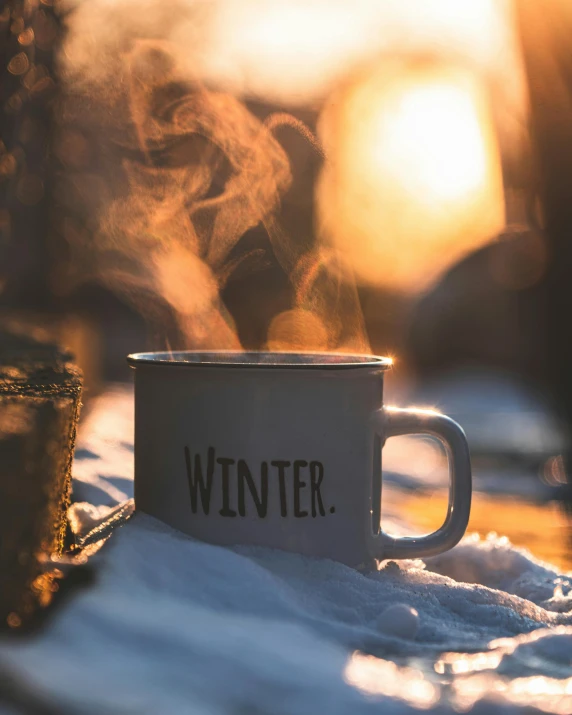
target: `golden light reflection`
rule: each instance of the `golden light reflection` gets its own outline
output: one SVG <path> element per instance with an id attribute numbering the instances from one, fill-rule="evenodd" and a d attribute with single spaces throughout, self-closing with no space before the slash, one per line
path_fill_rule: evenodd
<path id="1" fill-rule="evenodd" d="M 502 659 L 514 656 L 517 660 L 527 662 L 526 647 L 547 637 L 569 639 L 571 635 L 570 627 L 560 626 L 549 630 L 544 629 L 514 637 L 502 638 L 489 642 L 489 651 L 474 654 L 446 653 L 438 660 L 434 667 L 437 675 L 456 676 L 451 682 L 451 700 L 455 710 L 468 711 L 476 703 L 484 698 L 494 702 L 534 708 L 558 715 L 572 712 L 572 678 L 564 678 L 560 679 L 536 675 L 528 677 L 512 678 L 497 675 Z M 542 657 L 543 651 L 541 647 L 536 649 L 537 656 L 533 654 L 528 656 L 532 665 L 536 657 Z M 521 646 L 525 648 L 520 655 L 514 655 Z M 550 650 L 545 648 L 544 653 L 549 654 Z"/>
<path id="2" fill-rule="evenodd" d="M 504 657 L 508 657 L 520 646 L 546 637 L 548 631 L 543 630 L 513 638 L 500 639 L 489 644 L 491 650 L 479 653 L 444 653 L 434 666 L 436 676 L 444 676 L 447 686 L 447 697 L 454 711 L 467 712 L 477 703 L 483 700 L 503 706 L 530 707 L 557 715 L 568 715 L 572 710 L 572 678 L 560 679 L 538 675 L 528 677 L 512 678 L 498 675 L 498 668 Z M 367 695 L 397 698 L 406 701 L 414 707 L 426 709 L 441 701 L 442 695 L 440 681 L 431 682 L 421 670 L 370 656 L 356 651 L 351 656 L 347 662 L 344 672 L 345 681 Z M 558 627 L 549 631 L 551 635 L 570 636 L 570 627 Z"/>
<path id="3" fill-rule="evenodd" d="M 427 287 L 450 265 L 494 236 L 504 225 L 504 197 L 499 153 L 485 90 L 473 73 L 437 63 L 418 61 L 396 61 L 377 66 L 341 90 L 330 102 L 322 117 L 320 132 L 330 161 L 326 164 L 317 189 L 320 231 L 325 241 L 333 241 L 347 259 L 361 281 L 378 284 L 401 291 L 416 291 Z"/>
<path id="4" fill-rule="evenodd" d="M 428 709 L 438 702 L 440 696 L 439 689 L 425 678 L 421 671 L 411 667 L 400 667 L 396 663 L 371 656 L 356 651 L 350 657 L 344 670 L 344 681 L 366 694 L 398 698 L 420 709 Z"/>
<path id="5" fill-rule="evenodd" d="M 452 686 L 452 699 L 457 710 L 466 711 L 471 709 L 475 703 L 483 698 L 504 704 L 509 704 L 527 708 L 534 708 L 556 715 L 568 715 L 572 710 L 572 678 L 562 679 L 551 678 L 543 676 L 532 676 L 510 680 L 491 674 L 480 674 L 455 680 Z"/>
<path id="6" fill-rule="evenodd" d="M 496 669 L 502 661 L 505 651 L 499 650 L 470 654 L 446 653 L 436 662 L 434 667 L 435 671 L 440 674 L 451 674 L 456 675 L 472 673 L 479 671 Z"/>

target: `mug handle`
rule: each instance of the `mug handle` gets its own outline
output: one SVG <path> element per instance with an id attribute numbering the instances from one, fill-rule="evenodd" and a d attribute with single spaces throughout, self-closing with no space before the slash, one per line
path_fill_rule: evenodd
<path id="1" fill-rule="evenodd" d="M 385 440 L 391 437 L 413 434 L 425 434 L 437 438 L 443 445 L 447 453 L 449 468 L 449 497 L 447 515 L 443 525 L 436 531 L 428 535 L 419 537 L 393 537 L 381 531 L 373 537 L 375 544 L 373 557 L 380 559 L 412 559 L 432 556 L 450 549 L 458 543 L 464 534 L 469 520 L 471 502 L 472 484 L 469 448 L 465 434 L 460 425 L 450 418 L 435 411 L 422 409 L 385 407 L 377 412 L 375 417 L 376 427 Z"/>

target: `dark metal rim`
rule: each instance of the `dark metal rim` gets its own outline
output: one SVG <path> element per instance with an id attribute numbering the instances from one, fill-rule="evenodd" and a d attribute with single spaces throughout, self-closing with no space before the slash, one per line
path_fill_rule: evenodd
<path id="1" fill-rule="evenodd" d="M 158 352 L 136 353 L 127 356 L 127 363 L 134 368 L 140 365 L 147 365 L 194 368 L 206 367 L 215 368 L 267 369 L 326 370 L 368 369 L 387 370 L 393 365 L 391 358 L 369 355 L 308 352 L 300 353 L 274 352 L 206 351 L 177 351 L 175 352 Z"/>

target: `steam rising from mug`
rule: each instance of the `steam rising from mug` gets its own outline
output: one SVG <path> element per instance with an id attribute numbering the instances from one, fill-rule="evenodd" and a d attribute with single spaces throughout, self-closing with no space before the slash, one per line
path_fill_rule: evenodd
<path id="1" fill-rule="evenodd" d="M 95 278 L 131 300 L 145 316 L 159 325 L 165 319 L 165 304 L 173 310 L 184 343 L 180 347 L 234 349 L 241 347 L 232 318 L 220 299 L 221 288 L 240 263 L 261 261 L 261 249 L 236 255 L 232 252 L 244 232 L 263 223 L 273 252 L 294 287 L 294 305 L 270 324 L 267 345 L 272 349 L 302 349 L 368 351 L 356 289 L 334 251 L 284 232 L 277 218 L 280 201 L 293 182 L 288 156 L 275 137 L 275 127 L 287 122 L 315 141 L 306 128 L 288 115 L 276 114 L 261 122 L 235 96 L 205 87 L 194 73 L 183 44 L 171 41 L 181 22 L 187 27 L 200 26 L 200 3 L 113 3 L 97 0 L 76 6 L 70 16 L 60 64 L 64 85 L 61 109 L 64 129 L 56 150 L 65 167 L 56 198 L 67 209 L 62 229 L 72 254 L 77 280 Z M 83 218 L 73 215 L 76 206 L 83 206 Z"/>

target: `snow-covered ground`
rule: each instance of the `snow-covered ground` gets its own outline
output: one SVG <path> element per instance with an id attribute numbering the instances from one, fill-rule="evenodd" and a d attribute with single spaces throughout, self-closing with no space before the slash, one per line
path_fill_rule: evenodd
<path id="1" fill-rule="evenodd" d="M 119 526 L 94 558 L 96 580 L 56 612 L 41 635 L 0 646 L 1 672 L 47 712 L 110 713 L 313 713 L 412 713 L 420 709 L 438 713 L 469 711 L 480 714 L 530 712 L 532 707 L 562 715 L 572 712 L 572 580 L 500 537 L 480 538 L 471 534 L 454 550 L 426 561 L 383 562 L 375 572 L 358 572 L 336 563 L 258 548 L 225 549 L 197 542 L 146 516 L 138 515 Z M 118 387 L 105 394 L 87 415 L 75 465 L 75 498 L 80 502 L 71 508 L 75 529 L 83 536 L 132 494 L 132 398 L 129 389 Z"/>

